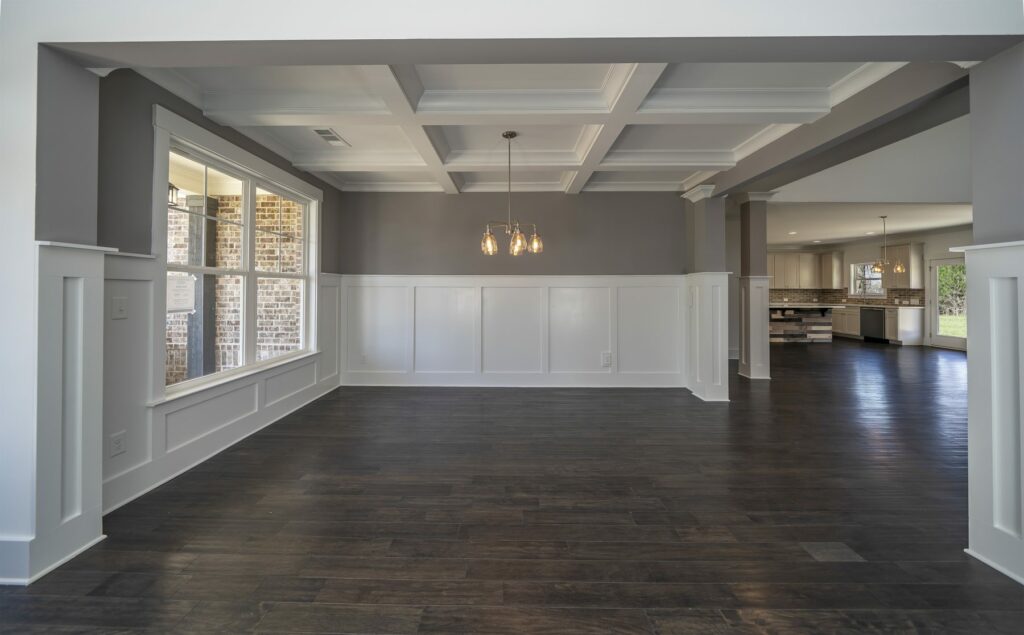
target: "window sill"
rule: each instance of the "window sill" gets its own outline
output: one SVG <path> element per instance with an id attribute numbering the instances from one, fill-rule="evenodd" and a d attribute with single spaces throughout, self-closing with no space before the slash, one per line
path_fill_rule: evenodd
<path id="1" fill-rule="evenodd" d="M 320 355 L 320 351 L 298 351 L 293 353 L 213 375 L 208 378 L 199 378 L 185 382 L 188 386 L 183 385 L 166 389 L 165 395 L 161 398 L 148 402 L 145 406 L 152 408 L 190 396 L 202 393 L 208 390 L 251 378 L 253 375 L 306 360 L 313 357 Z"/>

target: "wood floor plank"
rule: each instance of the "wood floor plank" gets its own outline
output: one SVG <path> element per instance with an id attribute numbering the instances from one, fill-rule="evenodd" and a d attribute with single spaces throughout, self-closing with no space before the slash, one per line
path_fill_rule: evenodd
<path id="1" fill-rule="evenodd" d="M 348 387 L 334 391 L 105 517 L 106 540 L 28 587 L 0 587 L 0 633 L 329 633 L 769 633 L 884 632 L 1020 633 L 1024 618 L 1024 593 L 1021 586 L 962 553 L 967 539 L 965 355 L 952 351 L 840 341 L 828 346 L 773 346 L 771 382 L 751 382 L 730 374 L 731 402 L 711 405 L 677 389 L 529 389 Z M 523 417 L 523 403 L 544 416 Z"/>

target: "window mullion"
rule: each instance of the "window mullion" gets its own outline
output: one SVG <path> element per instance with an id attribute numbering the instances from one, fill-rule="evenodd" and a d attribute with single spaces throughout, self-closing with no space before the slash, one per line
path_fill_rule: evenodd
<path id="1" fill-rule="evenodd" d="M 256 200 L 256 185 L 253 179 L 245 179 L 245 188 L 243 197 L 245 237 L 245 247 L 243 251 L 243 268 L 246 272 L 245 277 L 243 333 L 244 363 L 248 365 L 256 362 L 257 316 L 257 277 L 255 273 L 255 246 L 256 224 L 255 220 Z"/>

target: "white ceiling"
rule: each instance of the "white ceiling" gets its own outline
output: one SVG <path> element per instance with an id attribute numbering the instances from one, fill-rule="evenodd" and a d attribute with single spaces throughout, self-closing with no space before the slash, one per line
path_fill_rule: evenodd
<path id="1" fill-rule="evenodd" d="M 972 206 L 963 204 L 903 204 L 821 203 L 769 203 L 767 228 L 769 245 L 775 247 L 814 247 L 831 243 L 838 243 L 865 238 L 872 235 L 882 236 L 882 222 L 878 216 L 887 215 L 886 223 L 889 234 L 901 234 L 964 225 L 972 222 Z"/>
<path id="2" fill-rule="evenodd" d="M 303 66 L 140 69 L 144 74 L 193 102 L 215 121 L 233 127 L 344 190 L 369 191 L 483 191 L 505 188 L 505 144 L 500 132 L 511 128 L 521 133 L 512 146 L 514 189 L 576 193 L 585 190 L 684 190 L 720 171 L 793 129 L 824 116 L 836 104 L 898 69 L 901 63 L 510 64 L 468 64 L 381 66 Z M 349 144 L 341 147 L 326 144 L 312 130 L 330 127 Z"/>

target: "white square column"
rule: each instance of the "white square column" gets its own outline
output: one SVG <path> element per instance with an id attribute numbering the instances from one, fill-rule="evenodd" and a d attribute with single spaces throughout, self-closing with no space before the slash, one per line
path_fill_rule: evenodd
<path id="1" fill-rule="evenodd" d="M 971 69 L 971 129 L 973 228 L 975 245 L 955 250 L 966 252 L 968 336 L 968 433 L 969 545 L 967 553 L 1024 584 L 1024 419 L 1024 222 L 1024 44 L 1020 44 Z"/>

